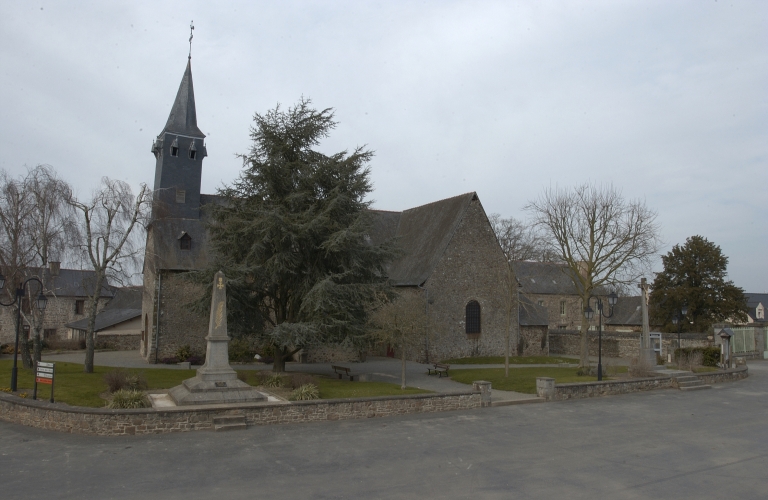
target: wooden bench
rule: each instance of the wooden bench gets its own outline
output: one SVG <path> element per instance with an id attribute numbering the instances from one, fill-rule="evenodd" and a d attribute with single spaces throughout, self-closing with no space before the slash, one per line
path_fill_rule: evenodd
<path id="1" fill-rule="evenodd" d="M 344 375 L 348 376 L 350 381 L 354 381 L 354 376 L 350 373 L 351 369 L 349 368 L 340 366 L 332 365 L 332 368 L 338 376 L 339 379 L 342 379 L 343 374 Z"/>
<path id="2" fill-rule="evenodd" d="M 447 364 L 435 363 L 433 368 L 428 368 L 428 375 L 438 374 L 440 379 L 444 373 L 448 377 L 448 371 L 451 366 Z"/>

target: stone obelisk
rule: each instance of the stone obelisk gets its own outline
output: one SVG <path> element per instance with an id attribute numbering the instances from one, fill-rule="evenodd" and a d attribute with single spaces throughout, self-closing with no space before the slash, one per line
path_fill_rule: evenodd
<path id="1" fill-rule="evenodd" d="M 246 383 L 238 379 L 236 373 L 229 364 L 228 355 L 228 349 L 229 337 L 227 331 L 226 288 L 226 278 L 220 270 L 215 276 L 213 288 L 207 345 L 206 362 L 197 372 L 196 376 L 183 381 L 181 385 L 172 388 L 169 393 L 177 405 L 224 404 L 233 403 L 256 402 L 266 400 L 265 396 Z"/>

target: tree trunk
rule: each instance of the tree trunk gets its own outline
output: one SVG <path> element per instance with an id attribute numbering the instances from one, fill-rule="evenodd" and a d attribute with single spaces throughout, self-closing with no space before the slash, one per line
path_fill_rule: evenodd
<path id="1" fill-rule="evenodd" d="M 31 369 L 33 367 L 32 360 L 32 356 L 30 350 L 30 346 L 28 334 L 25 333 L 23 326 L 23 321 L 19 320 L 20 324 L 18 325 L 20 338 L 20 348 L 22 363 L 23 368 L 27 369 Z"/>
<path id="2" fill-rule="evenodd" d="M 405 390 L 406 386 L 406 347 L 404 341 L 402 345 L 401 362 L 401 389 Z"/>
<path id="3" fill-rule="evenodd" d="M 41 361 L 42 346 L 42 342 L 39 327 L 35 332 L 34 338 L 33 351 L 34 352 L 33 357 L 33 361 L 36 362 Z"/>
<path id="4" fill-rule="evenodd" d="M 283 347 L 275 348 L 275 355 L 273 365 L 273 372 L 278 373 L 284 373 L 285 369 L 286 357 L 288 353 L 287 348 Z"/>
<path id="5" fill-rule="evenodd" d="M 105 270 L 97 271 L 97 277 L 92 297 L 90 297 L 89 323 L 86 332 L 86 353 L 84 365 L 84 373 L 93 373 L 94 369 L 95 331 L 95 323 L 98 312 L 98 302 L 105 278 Z"/>
<path id="6" fill-rule="evenodd" d="M 590 364 L 589 356 L 589 352 L 588 333 L 589 324 L 588 320 L 583 316 L 581 320 L 580 345 L 580 360 L 579 367 L 584 368 L 589 368 Z"/>

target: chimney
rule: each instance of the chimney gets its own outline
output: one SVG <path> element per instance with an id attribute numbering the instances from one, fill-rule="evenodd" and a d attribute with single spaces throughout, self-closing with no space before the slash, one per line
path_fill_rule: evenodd
<path id="1" fill-rule="evenodd" d="M 49 270 L 52 277 L 56 277 L 59 276 L 60 272 L 60 262 L 58 261 L 50 261 L 49 264 Z"/>

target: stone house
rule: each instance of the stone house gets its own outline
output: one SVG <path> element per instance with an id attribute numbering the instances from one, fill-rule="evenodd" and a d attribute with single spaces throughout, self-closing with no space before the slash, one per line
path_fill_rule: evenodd
<path id="1" fill-rule="evenodd" d="M 121 350 L 133 350 L 138 349 L 141 335 L 141 315 L 142 287 L 135 287 L 116 288 L 114 296 L 98 314 L 95 319 L 95 332 L 96 336 L 95 343 L 98 348 L 107 348 Z M 84 338 L 90 318 L 84 318 L 66 325 L 69 329 L 69 338 Z"/>
<path id="2" fill-rule="evenodd" d="M 44 339 L 52 339 L 57 338 L 64 339 L 69 337 L 69 331 L 66 324 L 86 317 L 89 313 L 89 297 L 95 284 L 95 271 L 60 269 L 59 262 L 51 262 L 48 268 L 43 269 L 35 268 L 28 269 L 26 276 L 35 276 L 45 283 L 45 294 L 48 300 L 44 315 L 42 335 Z M 15 339 L 15 313 L 13 307 L 1 307 L 0 312 L 0 344 L 12 343 Z M 102 288 L 98 304 L 100 310 L 114 295 L 114 290 L 107 282 Z M 30 324 L 22 317 L 22 332 L 20 339 L 29 338 L 30 332 Z M 36 284 L 31 282 L 29 286 L 34 293 Z M 24 300 L 23 309 L 28 310 L 29 305 Z"/>
<path id="3" fill-rule="evenodd" d="M 515 274 L 521 285 L 521 294 L 530 301 L 547 310 L 548 325 L 550 330 L 574 330 L 580 328 L 583 308 L 576 286 L 571 278 L 571 271 L 566 265 L 548 262 L 515 261 L 511 264 Z"/>

